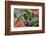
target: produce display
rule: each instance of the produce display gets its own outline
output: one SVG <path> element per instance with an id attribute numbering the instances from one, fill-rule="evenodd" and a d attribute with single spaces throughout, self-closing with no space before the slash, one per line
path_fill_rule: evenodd
<path id="1" fill-rule="evenodd" d="M 15 8 L 14 11 L 14 27 L 38 27 L 39 25 L 39 10 L 37 9 L 32 9 L 24 8 L 26 9 L 22 8 Z"/>

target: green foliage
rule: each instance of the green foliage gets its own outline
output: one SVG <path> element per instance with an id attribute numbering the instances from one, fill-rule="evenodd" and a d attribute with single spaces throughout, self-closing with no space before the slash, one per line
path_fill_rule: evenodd
<path id="1" fill-rule="evenodd" d="M 35 18 L 32 18 L 31 21 L 32 25 L 33 24 L 39 23 L 36 21 L 39 21 Z"/>
<path id="2" fill-rule="evenodd" d="M 26 18 L 26 19 L 31 21 L 32 15 L 33 14 L 24 14 L 23 17 Z"/>

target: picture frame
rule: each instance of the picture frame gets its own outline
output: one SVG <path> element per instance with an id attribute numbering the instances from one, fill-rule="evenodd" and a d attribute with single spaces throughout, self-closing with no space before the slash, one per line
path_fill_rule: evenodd
<path id="1" fill-rule="evenodd" d="M 44 3 L 36 3 L 36 2 L 5 1 L 5 35 L 17 35 L 17 34 L 35 34 L 35 33 L 44 33 L 45 32 L 45 6 Z M 27 8 L 31 8 L 31 11 L 33 9 L 33 12 L 35 9 L 39 9 L 40 12 L 39 12 L 39 15 L 40 17 L 39 17 L 39 26 L 41 26 L 37 29 L 37 27 L 34 28 L 35 27 L 25 28 L 25 27 L 24 28 L 22 27 L 22 28 L 18 28 L 19 29 L 15 28 L 15 32 L 13 27 L 13 20 L 15 20 L 13 19 L 14 13 L 13 13 L 13 9 L 15 9 L 15 8 L 23 8 L 23 7 L 26 8 L 28 10 Z M 40 25 L 40 24 L 42 24 Z M 41 13 L 40 13 L 41 12 Z M 35 13 L 34 13 L 35 14 Z M 13 14 L 13 15 L 12 14 Z M 16 25 L 15 25 L 16 26 Z M 13 28 L 13 29 L 12 28 Z M 39 30 L 40 29 L 40 30 Z"/>

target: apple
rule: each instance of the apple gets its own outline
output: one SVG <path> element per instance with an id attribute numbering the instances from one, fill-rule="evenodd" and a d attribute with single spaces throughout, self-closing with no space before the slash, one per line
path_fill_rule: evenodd
<path id="1" fill-rule="evenodd" d="M 38 12 L 36 11 L 34 11 L 33 14 L 33 16 L 38 16 Z"/>

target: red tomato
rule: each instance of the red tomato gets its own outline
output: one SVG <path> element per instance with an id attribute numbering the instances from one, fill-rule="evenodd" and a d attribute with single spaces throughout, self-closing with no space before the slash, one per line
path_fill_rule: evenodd
<path id="1" fill-rule="evenodd" d="M 34 11 L 33 14 L 33 16 L 38 16 L 38 12 L 36 11 Z"/>

